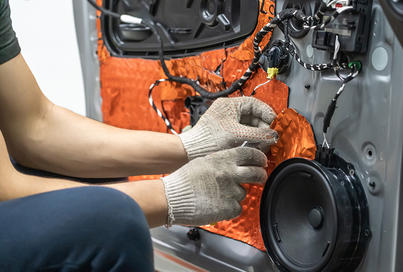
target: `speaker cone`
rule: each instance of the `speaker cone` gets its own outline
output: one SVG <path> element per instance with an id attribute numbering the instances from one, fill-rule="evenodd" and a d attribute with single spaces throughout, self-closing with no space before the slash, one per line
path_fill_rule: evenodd
<path id="1" fill-rule="evenodd" d="M 364 191 L 351 165 L 334 155 L 333 167 L 326 167 L 318 162 L 299 158 L 290 159 L 282 163 L 274 170 L 265 186 L 262 197 L 260 211 L 261 231 L 268 254 L 281 271 L 353 271 L 359 264 L 365 252 L 370 234 L 368 220 L 368 209 Z"/>

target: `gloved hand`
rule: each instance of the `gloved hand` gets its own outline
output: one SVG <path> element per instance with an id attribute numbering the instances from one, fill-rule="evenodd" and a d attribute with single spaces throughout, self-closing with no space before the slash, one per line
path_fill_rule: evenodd
<path id="1" fill-rule="evenodd" d="M 166 197 L 168 204 L 168 220 L 167 225 L 177 224 L 190 225 L 202 225 L 229 219 L 233 218 L 239 215 L 242 209 L 240 205 L 241 200 L 245 197 L 246 191 L 239 185 L 242 183 L 261 183 L 266 181 L 267 177 L 267 171 L 263 168 L 267 166 L 267 159 L 264 153 L 256 149 L 247 147 L 238 147 L 231 149 L 217 152 L 201 158 L 197 158 L 191 161 L 167 177 L 162 178 L 164 184 Z"/>
<path id="2" fill-rule="evenodd" d="M 277 134 L 274 130 L 270 129 L 270 125 L 276 116 L 275 112 L 265 103 L 253 97 L 238 97 L 234 98 L 218 98 L 203 115 L 193 128 L 179 135 L 183 144 L 189 160 L 209 154 L 218 151 L 242 145 L 243 141 L 248 141 L 248 146 L 255 147 L 266 153 L 269 151 L 270 145 L 276 142 L 278 138 Z"/>

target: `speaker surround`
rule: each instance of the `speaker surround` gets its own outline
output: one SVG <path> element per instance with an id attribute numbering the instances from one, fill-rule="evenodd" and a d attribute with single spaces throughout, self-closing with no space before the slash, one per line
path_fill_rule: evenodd
<path id="1" fill-rule="evenodd" d="M 353 271 L 359 265 L 366 250 L 370 236 L 368 208 L 364 191 L 352 165 L 347 163 L 332 152 L 327 151 L 326 157 L 319 157 L 326 166 L 317 161 L 312 161 L 300 158 L 294 158 L 283 162 L 274 170 L 265 186 L 262 197 L 260 211 L 260 220 L 263 239 L 269 256 L 281 271 Z"/>

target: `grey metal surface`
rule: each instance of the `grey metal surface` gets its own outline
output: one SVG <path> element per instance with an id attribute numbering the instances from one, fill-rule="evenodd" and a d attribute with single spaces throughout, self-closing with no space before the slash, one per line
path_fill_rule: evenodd
<path id="1" fill-rule="evenodd" d="M 95 9 L 88 5 L 87 0 L 73 0 L 73 6 L 76 30 L 83 76 L 85 92 L 86 110 L 87 116 L 98 121 L 102 121 L 102 115 L 101 108 L 102 100 L 100 94 L 100 87 L 99 66 L 97 54 L 97 42 L 98 40 L 96 24 L 96 14 Z"/>
<path id="2" fill-rule="evenodd" d="M 367 55 L 353 57 L 362 61 L 363 69 L 358 78 L 349 83 L 338 102 L 336 111 L 328 133 L 328 139 L 331 144 L 342 157 L 354 165 L 366 191 L 370 214 L 370 225 L 372 236 L 366 258 L 358 270 L 367 272 L 384 271 L 403 271 L 402 243 L 397 243 L 398 239 L 403 240 L 401 232 L 402 225 L 399 221 L 399 214 L 403 213 L 400 203 L 400 186 L 401 180 L 403 127 L 402 123 L 403 111 L 403 51 L 384 15 L 377 1 L 374 4 L 371 26 L 372 32 Z M 336 76 L 331 73 L 311 73 L 294 61 L 288 75 L 279 75 L 279 79 L 284 81 L 290 88 L 290 95 L 289 106 L 295 109 L 309 120 L 313 126 L 318 143 L 322 143 L 323 137 L 322 132 L 323 118 L 329 103 L 341 84 Z M 329 58 L 325 53 L 314 49 L 313 57 L 308 57 L 305 50 L 312 39 L 309 35 L 302 40 L 295 39 L 296 46 L 301 49 L 301 58 L 310 63 L 320 63 Z M 376 55 L 380 48 L 387 53 L 387 60 L 381 58 L 381 63 Z M 375 189 L 371 188 L 372 193 L 369 192 L 368 182 L 375 182 Z M 279 37 L 280 33 L 276 32 L 274 38 Z M 310 84 L 309 90 L 303 87 Z"/>
<path id="3" fill-rule="evenodd" d="M 328 133 L 328 140 L 343 158 L 354 164 L 365 189 L 369 205 L 372 236 L 366 257 L 357 271 L 374 272 L 403 271 L 403 235 L 400 230 L 403 230 L 403 202 L 400 198 L 400 185 L 402 180 L 403 100 L 403 51 L 383 13 L 379 3 L 375 0 L 371 25 L 371 36 L 367 54 L 353 57 L 363 62 L 363 69 L 359 77 L 349 83 L 338 102 L 338 106 Z M 323 141 L 322 128 L 323 120 L 328 104 L 340 86 L 340 81 L 332 72 L 322 73 L 308 71 L 293 60 L 289 73 L 277 77 L 290 87 L 289 105 L 307 118 L 313 126 L 318 144 Z M 311 48 L 312 33 L 301 39 L 294 39 L 302 58 L 308 63 L 320 63 L 329 59 L 328 53 Z M 202 247 L 217 247 L 219 252 L 211 252 L 213 258 L 223 259 L 223 252 L 228 251 L 228 246 L 222 242 L 229 239 L 210 234 L 212 238 L 204 240 Z M 257 262 L 265 263 L 265 259 L 254 259 L 254 265 L 260 269 L 254 271 L 269 271 Z M 241 243 L 235 247 L 238 252 L 249 246 Z M 237 264 L 241 256 L 234 255 L 230 264 Z M 279 31 L 275 31 L 272 40 L 283 37 Z M 184 254 L 180 251 L 193 252 L 189 249 L 183 248 L 174 254 Z M 367 186 L 371 182 L 375 182 L 375 188 Z M 189 259 L 193 260 L 198 255 L 192 255 Z M 178 235 L 173 232 L 164 236 Z M 278 0 L 278 10 L 282 7 Z M 310 84 L 310 88 L 304 87 Z"/>
<path id="4" fill-rule="evenodd" d="M 264 252 L 241 242 L 217 235 L 200 229 L 200 241 L 191 241 L 187 236 L 187 232 L 192 228 L 181 226 L 174 226 L 168 229 L 164 227 L 156 228 L 151 230 L 154 247 L 172 255 L 176 256 L 194 264 L 209 271 L 231 272 L 235 271 L 239 272 L 244 271 L 252 272 L 263 271 L 273 271 L 271 263 Z M 157 270 L 164 271 L 162 267 L 156 267 Z"/>
<path id="5" fill-rule="evenodd" d="M 358 271 L 373 272 L 403 271 L 403 204 L 403 197 L 401 187 L 402 178 L 403 134 L 403 51 L 384 15 L 377 0 L 374 4 L 371 26 L 371 36 L 367 54 L 353 57 L 362 61 L 363 69 L 358 78 L 349 83 L 339 100 L 337 108 L 328 133 L 328 140 L 341 156 L 354 165 L 366 191 L 369 207 L 372 236 L 366 257 Z M 160 250 L 179 257 L 210 271 L 273 271 L 269 260 L 264 253 L 244 243 L 203 231 L 199 242 L 190 241 L 186 235 L 189 228 L 176 226 L 169 229 L 157 228 L 152 230 L 154 246 Z M 279 79 L 285 82 L 290 88 L 289 106 L 295 109 L 306 117 L 312 124 L 318 144 L 323 141 L 322 126 L 324 114 L 331 99 L 340 86 L 338 78 L 332 73 L 320 73 L 308 71 L 293 60 L 290 71 L 285 75 L 279 75 Z M 99 88 L 99 71 L 96 54 L 96 37 L 95 16 L 93 10 L 89 10 L 85 0 L 73 0 L 76 19 L 76 23 L 85 83 L 87 106 L 87 112 L 90 117 L 101 120 Z M 302 39 L 294 39 L 303 60 L 312 63 L 319 63 L 329 59 L 328 53 L 311 48 L 312 35 L 308 35 Z M 272 39 L 280 38 L 281 34 L 276 30 Z M 282 1 L 277 0 L 277 9 L 281 9 Z M 374 183 L 375 187 L 367 186 Z"/>

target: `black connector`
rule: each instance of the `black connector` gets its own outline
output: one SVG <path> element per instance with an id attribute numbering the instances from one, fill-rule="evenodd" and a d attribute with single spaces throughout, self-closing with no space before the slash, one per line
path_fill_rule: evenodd
<path id="1" fill-rule="evenodd" d="M 327 167 L 332 167 L 334 164 L 334 148 L 329 148 L 318 144 L 315 156 L 315 160 L 319 162 L 323 165 Z"/>
<path id="2" fill-rule="evenodd" d="M 268 68 L 278 68 L 278 72 L 279 74 L 283 73 L 287 71 L 290 65 L 290 59 L 291 61 L 290 55 L 285 46 L 285 42 L 281 40 L 276 40 L 270 44 L 270 45 L 263 49 L 263 53 L 259 60 L 259 63 L 262 69 L 266 72 Z"/>
<path id="3" fill-rule="evenodd" d="M 185 107 L 189 109 L 190 113 L 190 122 L 191 126 L 194 126 L 200 118 L 207 110 L 209 108 L 213 101 L 209 99 L 204 98 L 200 96 L 190 96 L 185 99 Z"/>
<path id="4" fill-rule="evenodd" d="M 200 240 L 200 233 L 198 229 L 197 228 L 193 228 L 188 231 L 187 236 L 191 241 L 196 241 Z"/>

